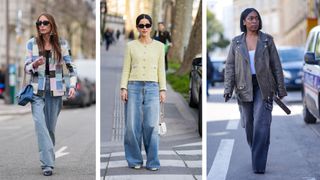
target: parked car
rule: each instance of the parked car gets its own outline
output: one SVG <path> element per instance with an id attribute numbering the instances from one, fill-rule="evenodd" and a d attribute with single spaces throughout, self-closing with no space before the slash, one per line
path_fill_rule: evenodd
<path id="1" fill-rule="evenodd" d="M 279 47 L 278 50 L 279 55 L 283 69 L 285 85 L 287 89 L 301 89 L 302 87 L 302 74 L 303 76 L 302 69 L 303 63 L 304 49 L 301 47 Z"/>
<path id="2" fill-rule="evenodd" d="M 224 73 L 226 58 L 222 57 L 211 57 L 211 62 L 213 66 L 213 71 L 211 84 L 213 87 L 215 83 L 218 82 L 223 82 L 224 80 Z"/>
<path id="3" fill-rule="evenodd" d="M 90 103 L 93 104 L 96 102 L 96 66 L 96 61 L 92 59 L 76 59 L 74 62 L 75 64 L 78 76 L 79 77 L 84 81 L 86 85 L 90 90 Z"/>
<path id="4" fill-rule="evenodd" d="M 302 92 L 303 104 L 303 118 L 306 123 L 316 123 L 316 120 L 320 118 L 320 113 L 319 109 L 320 101 L 319 103 L 320 97 L 320 50 L 319 52 L 320 44 L 320 26 L 315 26 L 309 33 L 306 44 L 305 49 L 303 71 L 303 88 Z"/>
<path id="5" fill-rule="evenodd" d="M 90 95 L 91 91 L 89 86 L 85 81 L 84 79 L 78 77 L 77 79 L 76 90 L 75 97 L 73 98 L 68 98 L 63 100 L 63 105 L 74 106 L 78 106 L 83 107 L 92 105 L 91 104 L 91 99 Z M 68 81 L 67 78 L 66 81 Z"/>
<path id="6" fill-rule="evenodd" d="M 196 57 L 195 57 L 192 62 L 192 68 L 190 73 L 189 90 L 189 106 L 192 107 L 197 107 L 198 109 L 198 131 L 201 137 L 202 133 L 202 57 L 198 57 L 200 56 Z"/>

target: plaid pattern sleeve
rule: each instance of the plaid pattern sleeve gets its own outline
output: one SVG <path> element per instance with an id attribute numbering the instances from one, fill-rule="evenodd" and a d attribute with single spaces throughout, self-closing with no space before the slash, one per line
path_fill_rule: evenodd
<path id="1" fill-rule="evenodd" d="M 37 54 L 32 53 L 34 52 L 33 47 L 35 46 L 33 46 L 35 42 L 35 39 L 33 38 L 29 40 L 26 45 L 26 49 L 25 66 L 25 72 L 29 74 L 37 72 L 37 69 L 33 68 L 33 61 L 37 58 L 36 56 Z"/>
<path id="2" fill-rule="evenodd" d="M 71 51 L 67 41 L 65 40 L 61 40 L 61 45 L 62 57 L 66 65 L 67 70 L 69 71 L 70 81 L 70 87 L 73 88 L 76 86 L 77 80 L 77 74 L 75 65 L 72 62 Z"/>

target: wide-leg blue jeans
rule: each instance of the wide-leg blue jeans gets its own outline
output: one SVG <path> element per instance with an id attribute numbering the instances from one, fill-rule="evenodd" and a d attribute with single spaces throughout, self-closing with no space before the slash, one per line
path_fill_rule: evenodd
<path id="1" fill-rule="evenodd" d="M 46 80 L 45 92 L 45 96 L 41 97 L 36 95 L 33 95 L 32 110 L 33 119 L 35 124 L 35 129 L 38 142 L 38 146 L 40 155 L 40 159 L 42 170 L 46 167 L 50 167 L 54 168 L 55 154 L 54 155 L 55 135 L 55 130 L 57 119 L 61 109 L 62 105 L 62 97 L 55 97 L 51 96 L 50 91 L 50 85 L 48 77 Z"/>
<path id="2" fill-rule="evenodd" d="M 147 157 L 146 168 L 159 168 L 160 164 L 158 156 L 159 140 L 158 130 L 160 102 L 159 97 L 159 86 L 157 82 L 133 81 L 129 81 L 128 86 L 128 100 L 125 106 L 125 133 L 124 142 L 125 154 L 127 162 L 129 167 L 133 167 L 137 165 L 143 165 L 143 158 L 141 152 L 142 138 Z"/>
<path id="3" fill-rule="evenodd" d="M 252 161 L 252 165 L 253 171 L 258 172 L 265 172 L 270 141 L 270 129 L 272 118 L 273 100 L 271 99 L 267 100 L 263 100 L 261 92 L 259 86 L 254 86 L 253 91 L 253 102 L 242 102 L 238 101 L 242 120 L 245 128 L 247 140 L 251 150 Z"/>

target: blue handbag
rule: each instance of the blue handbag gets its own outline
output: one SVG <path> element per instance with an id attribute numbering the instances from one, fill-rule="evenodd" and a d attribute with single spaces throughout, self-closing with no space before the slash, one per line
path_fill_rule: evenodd
<path id="1" fill-rule="evenodd" d="M 32 85 L 28 84 L 30 85 L 26 85 L 19 93 L 17 97 L 17 99 L 18 105 L 25 106 L 29 102 L 33 102 L 34 100 L 32 99 L 33 95 L 33 89 Z"/>
<path id="2" fill-rule="evenodd" d="M 26 78 L 26 73 L 24 73 L 24 77 L 22 85 L 25 85 L 21 90 L 20 91 L 17 95 L 17 99 L 18 105 L 24 106 L 30 102 L 31 102 L 35 101 L 33 99 L 33 86 L 29 84 L 26 85 L 25 86 Z"/>

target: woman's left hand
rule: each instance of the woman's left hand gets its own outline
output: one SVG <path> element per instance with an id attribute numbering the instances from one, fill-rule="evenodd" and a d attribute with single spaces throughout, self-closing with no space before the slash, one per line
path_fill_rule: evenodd
<path id="1" fill-rule="evenodd" d="M 75 94 L 75 88 L 70 88 L 69 91 L 68 98 L 74 98 Z"/>
<path id="2" fill-rule="evenodd" d="M 160 103 L 164 103 L 166 98 L 166 91 L 160 91 Z"/>

